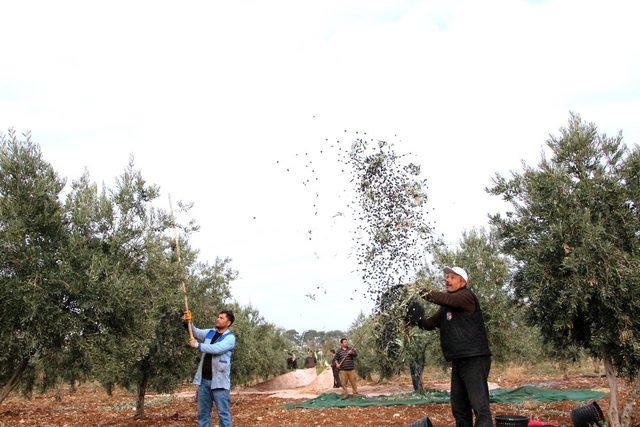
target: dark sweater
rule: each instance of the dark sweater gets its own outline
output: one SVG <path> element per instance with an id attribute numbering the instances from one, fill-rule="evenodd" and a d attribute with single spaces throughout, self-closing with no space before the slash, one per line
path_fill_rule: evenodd
<path id="1" fill-rule="evenodd" d="M 205 353 L 202 368 L 202 379 L 212 380 L 212 355 L 209 353 Z M 211 340 L 211 343 L 215 343 L 221 335 L 217 330 Z"/>
<path id="2" fill-rule="evenodd" d="M 305 360 L 304 367 L 307 368 L 312 368 L 316 366 L 317 362 L 317 361 L 316 357 L 312 355 L 313 356 L 307 356 Z"/>
<path id="3" fill-rule="evenodd" d="M 421 293 L 421 296 L 430 302 L 443 306 L 448 307 L 455 311 L 459 311 L 469 313 L 473 313 L 476 309 L 476 299 L 472 292 L 465 287 L 464 287 L 455 292 L 445 292 L 433 291 Z M 440 313 L 439 311 L 432 316 L 424 320 L 420 326 L 422 329 L 429 330 L 433 330 L 438 327 L 440 327 Z"/>
<path id="4" fill-rule="evenodd" d="M 357 357 L 357 353 L 355 349 L 351 348 L 344 349 L 340 348 L 336 353 L 334 360 L 338 363 L 340 363 L 339 369 L 342 371 L 347 371 L 355 369 L 354 357 Z"/>
<path id="5" fill-rule="evenodd" d="M 422 321 L 419 325 L 422 329 L 432 330 L 438 327 L 440 331 L 440 339 L 442 350 L 446 360 L 452 360 L 478 356 L 487 356 L 491 354 L 481 309 L 475 295 L 465 287 L 451 293 L 439 292 L 431 292 L 425 295 L 426 299 L 441 306 L 436 314 Z"/>

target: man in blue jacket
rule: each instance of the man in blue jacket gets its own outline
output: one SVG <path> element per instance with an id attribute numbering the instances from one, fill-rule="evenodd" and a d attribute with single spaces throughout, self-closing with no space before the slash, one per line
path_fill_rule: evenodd
<path id="1" fill-rule="evenodd" d="M 203 427 L 209 427 L 211 423 L 211 415 L 212 405 L 215 401 L 218 414 L 220 427 L 232 427 L 230 408 L 230 368 L 232 351 L 235 345 L 235 337 L 229 327 L 234 323 L 234 314 L 228 310 L 222 310 L 218 315 L 214 325 L 214 329 L 200 329 L 192 325 L 194 339 L 190 341 L 189 345 L 202 353 L 193 383 L 199 386 L 197 395 L 198 399 L 198 426 Z M 191 321 L 191 312 L 187 311 L 183 317 L 183 321 L 187 322 Z"/>

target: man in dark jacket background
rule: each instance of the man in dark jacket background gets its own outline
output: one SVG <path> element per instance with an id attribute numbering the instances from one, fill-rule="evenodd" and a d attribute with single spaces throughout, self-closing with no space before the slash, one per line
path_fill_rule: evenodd
<path id="1" fill-rule="evenodd" d="M 333 348 L 330 351 L 331 360 L 330 361 L 330 365 L 332 369 L 333 376 L 334 382 L 333 387 L 336 388 L 340 388 L 341 384 L 339 374 L 340 370 L 338 365 L 338 361 L 336 359 L 336 352 Z"/>
<path id="2" fill-rule="evenodd" d="M 312 368 L 316 367 L 317 361 L 317 359 L 314 353 L 310 348 L 308 352 L 307 356 L 305 360 L 304 367 L 305 369 Z"/>
<path id="3" fill-rule="evenodd" d="M 296 370 L 297 368 L 297 361 L 296 357 L 294 353 L 290 352 L 286 360 L 287 366 L 288 369 L 292 370 Z"/>
<path id="4" fill-rule="evenodd" d="M 421 292 L 421 296 L 427 300 L 440 306 L 439 312 L 428 318 L 421 318 L 416 322 L 419 327 L 426 330 L 440 329 L 440 342 L 445 359 L 451 362 L 452 369 L 451 378 L 451 406 L 457 427 L 473 427 L 473 417 L 475 413 L 475 426 L 493 426 L 489 402 L 488 379 L 491 363 L 491 355 L 482 313 L 477 297 L 467 287 L 468 276 L 465 270 L 459 267 L 444 267 L 446 292 Z"/>

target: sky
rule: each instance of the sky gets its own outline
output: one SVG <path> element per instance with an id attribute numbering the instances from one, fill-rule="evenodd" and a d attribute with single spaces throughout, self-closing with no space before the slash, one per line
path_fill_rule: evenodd
<path id="1" fill-rule="evenodd" d="M 567 123 L 570 112 L 576 112 L 611 136 L 621 131 L 628 146 L 640 143 L 640 45 L 639 6 L 633 1 L 527 1 L 515 0 L 455 1 L 266 1 L 222 2 L 210 1 L 179 2 L 146 1 L 126 2 L 3 2 L 0 6 L 0 129 L 29 130 L 55 169 L 70 183 L 87 169 L 96 182 L 110 185 L 132 156 L 145 177 L 162 188 L 161 204 L 171 198 L 195 203 L 191 213 L 202 228 L 192 239 L 204 262 L 229 256 L 240 277 L 232 283 L 232 294 L 238 302 L 255 306 L 266 320 L 286 329 L 346 330 L 361 310 L 367 314 L 372 306 L 357 275 L 350 231 L 352 226 L 344 212 L 350 186 L 326 146 L 325 139 L 348 144 L 359 131 L 379 140 L 394 141 L 397 151 L 409 153 L 428 181 L 429 204 L 437 231 L 449 245 L 455 245 L 464 230 L 487 225 L 489 214 L 505 209 L 500 201 L 484 192 L 496 173 L 504 174 L 540 160 L 546 139 Z M 305 153 L 316 162 L 319 181 L 303 186 Z"/>

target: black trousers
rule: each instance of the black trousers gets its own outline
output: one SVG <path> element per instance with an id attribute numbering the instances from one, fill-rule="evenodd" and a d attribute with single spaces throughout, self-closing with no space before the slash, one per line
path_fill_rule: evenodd
<path id="1" fill-rule="evenodd" d="M 452 412 L 456 422 L 456 427 L 473 427 L 473 415 L 475 415 L 475 427 L 486 427 L 493 426 L 493 422 L 489 402 L 489 394 L 487 381 L 491 365 L 491 356 L 479 356 L 453 360 L 452 363 L 451 386 L 451 400 Z"/>

